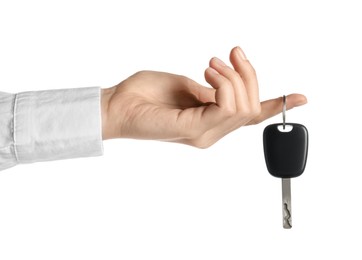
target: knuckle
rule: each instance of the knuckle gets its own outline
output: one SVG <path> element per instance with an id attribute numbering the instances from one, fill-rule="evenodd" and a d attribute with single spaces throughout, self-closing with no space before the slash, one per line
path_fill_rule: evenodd
<path id="1" fill-rule="evenodd" d="M 237 109 L 235 107 L 231 106 L 227 106 L 223 108 L 223 115 L 228 118 L 231 117 L 232 117 L 237 114 Z"/>
<path id="2" fill-rule="evenodd" d="M 137 72 L 132 76 L 143 76 L 148 75 L 150 71 L 144 70 L 142 70 Z"/>
<path id="3" fill-rule="evenodd" d="M 232 69 L 228 67 L 227 66 L 224 70 L 225 76 L 227 77 L 230 87 L 233 87 L 234 84 L 238 84 L 238 82 L 242 81 L 242 79 L 239 73 Z"/>
<path id="4" fill-rule="evenodd" d="M 261 106 L 259 105 L 257 106 L 255 106 L 252 110 L 251 116 L 254 118 L 259 116 L 261 113 Z"/>
<path id="5" fill-rule="evenodd" d="M 251 109 L 249 107 L 245 107 L 247 108 L 243 108 L 241 111 L 240 109 L 239 116 L 242 118 L 250 117 L 251 113 Z"/>
<path id="6" fill-rule="evenodd" d="M 243 108 L 239 113 L 239 116 L 242 118 L 255 118 L 259 116 L 261 112 L 261 108 L 259 104 L 258 106 L 250 107 Z"/>
<path id="7" fill-rule="evenodd" d="M 229 75 L 230 79 L 234 82 L 240 81 L 241 79 L 241 77 L 239 73 L 234 70 L 233 71 L 230 67 L 229 70 Z"/>
<path id="8" fill-rule="evenodd" d="M 194 139 L 191 143 L 191 145 L 197 148 L 204 149 L 206 149 L 210 147 L 210 146 L 214 143 L 208 140 L 203 139 L 205 138 L 199 137 L 201 138 Z"/>
<path id="9" fill-rule="evenodd" d="M 248 114 L 249 115 L 245 116 L 249 120 L 249 124 L 254 125 L 254 124 L 258 124 L 260 120 L 259 119 L 261 113 L 261 109 L 260 105 L 258 106 L 256 106 L 250 109 L 249 108 Z"/>
<path id="10" fill-rule="evenodd" d="M 222 77 L 220 77 L 220 83 L 221 83 L 220 87 L 225 88 L 227 88 L 232 89 L 233 87 L 232 83 L 229 79 Z"/>

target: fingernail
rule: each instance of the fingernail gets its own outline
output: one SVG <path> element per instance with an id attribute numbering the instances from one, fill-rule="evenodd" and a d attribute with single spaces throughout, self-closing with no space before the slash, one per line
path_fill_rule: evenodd
<path id="1" fill-rule="evenodd" d="M 239 47 L 237 47 L 236 50 L 236 52 L 239 58 L 243 60 L 247 60 L 247 58 L 245 54 L 241 48 Z"/>
<path id="2" fill-rule="evenodd" d="M 226 64 L 221 60 L 216 57 L 214 57 L 214 60 L 218 65 L 222 66 L 226 66 Z"/>

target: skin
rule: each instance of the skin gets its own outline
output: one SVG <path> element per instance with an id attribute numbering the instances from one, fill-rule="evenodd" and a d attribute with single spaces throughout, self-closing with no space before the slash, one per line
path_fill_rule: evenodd
<path id="1" fill-rule="evenodd" d="M 256 72 L 240 47 L 236 47 L 231 50 L 230 59 L 232 67 L 228 66 L 218 58 L 212 58 L 209 63 L 209 67 L 205 70 L 205 78 L 212 88 L 203 86 L 184 76 L 161 72 L 151 71 L 139 71 L 114 87 L 102 89 L 102 94 L 101 98 L 103 139 L 127 138 L 157 140 L 175 142 L 194 146 L 200 148 L 207 148 L 232 131 L 244 126 L 257 124 L 281 112 L 282 108 L 282 97 L 260 102 L 258 84 Z M 287 110 L 307 103 L 306 97 L 300 94 L 292 94 L 287 96 Z"/>

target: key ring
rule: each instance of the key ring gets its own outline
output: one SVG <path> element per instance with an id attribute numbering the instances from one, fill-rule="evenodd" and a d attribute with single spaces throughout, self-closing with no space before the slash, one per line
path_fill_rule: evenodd
<path id="1" fill-rule="evenodd" d="M 283 95 L 283 107 L 282 111 L 283 121 L 283 130 L 285 130 L 286 114 L 286 97 L 287 96 Z"/>

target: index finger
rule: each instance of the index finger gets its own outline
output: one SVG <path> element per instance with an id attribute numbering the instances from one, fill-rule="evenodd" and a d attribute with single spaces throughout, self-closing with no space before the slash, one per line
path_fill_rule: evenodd
<path id="1" fill-rule="evenodd" d="M 256 124 L 260 123 L 265 120 L 278 114 L 282 112 L 283 101 L 282 97 L 281 97 L 273 99 L 269 100 L 268 100 L 261 103 L 261 112 L 258 117 L 255 118 L 248 123 L 248 125 Z M 307 99 L 304 95 L 300 94 L 291 94 L 286 97 L 287 99 L 286 106 L 287 104 L 287 110 L 303 105 L 307 103 Z"/>

